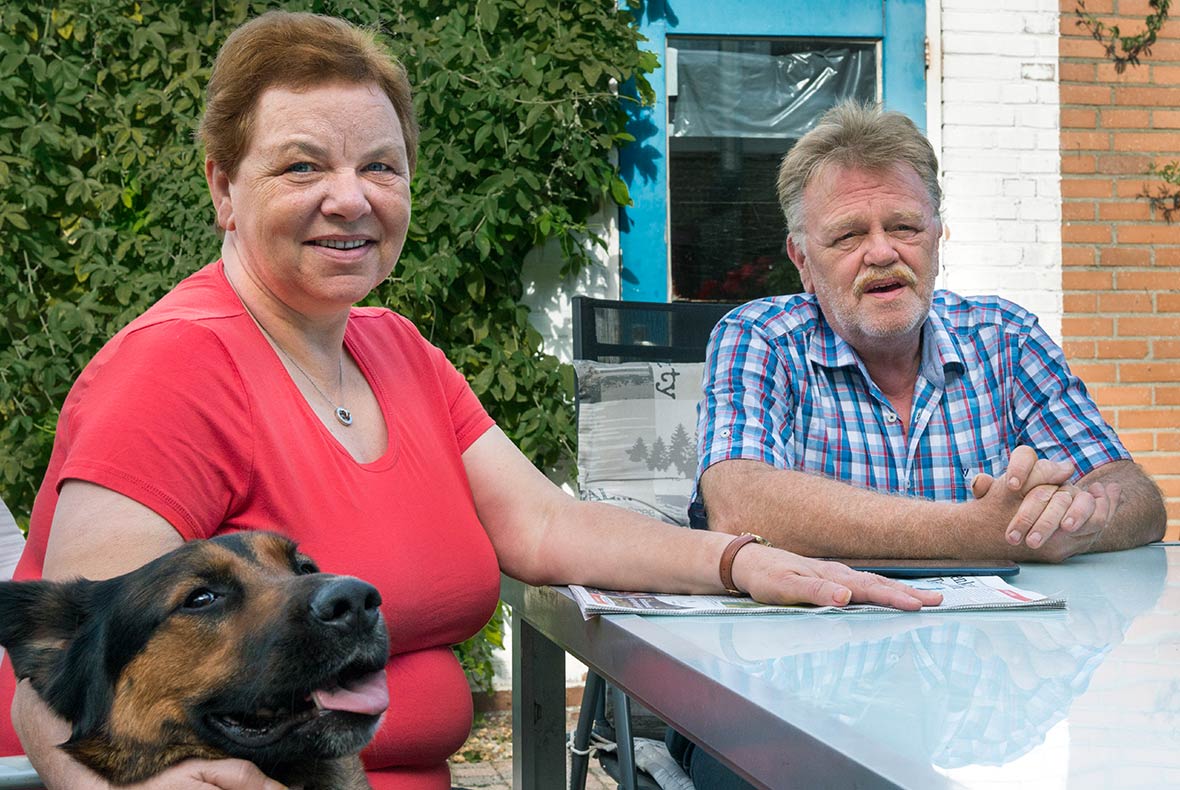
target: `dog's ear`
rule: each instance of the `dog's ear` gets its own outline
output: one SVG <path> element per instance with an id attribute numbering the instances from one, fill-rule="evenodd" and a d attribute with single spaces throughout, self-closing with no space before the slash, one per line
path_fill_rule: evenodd
<path id="1" fill-rule="evenodd" d="M 84 580 L 74 582 L 58 583 L 41 581 L 0 583 L 0 644 L 8 650 L 17 678 L 30 678 L 37 687 L 43 686 L 51 676 L 53 668 L 86 620 L 85 601 L 81 586 L 91 584 Z"/>
<path id="2" fill-rule="evenodd" d="M 104 625 L 93 620 L 93 601 L 109 583 L 80 580 L 65 582 L 0 582 L 0 644 L 7 649 L 17 678 L 28 678 L 43 700 L 59 715 L 72 721 L 75 734 L 90 729 L 107 712 L 112 691 L 102 668 L 103 659 L 102 636 Z"/>

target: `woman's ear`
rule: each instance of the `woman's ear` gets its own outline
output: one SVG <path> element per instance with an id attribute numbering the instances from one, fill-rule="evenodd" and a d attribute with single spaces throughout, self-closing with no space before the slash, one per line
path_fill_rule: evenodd
<path id="1" fill-rule="evenodd" d="M 218 226 L 227 232 L 235 230 L 230 183 L 230 178 L 224 169 L 217 163 L 211 159 L 207 158 L 205 164 L 206 178 L 216 213 Z"/>

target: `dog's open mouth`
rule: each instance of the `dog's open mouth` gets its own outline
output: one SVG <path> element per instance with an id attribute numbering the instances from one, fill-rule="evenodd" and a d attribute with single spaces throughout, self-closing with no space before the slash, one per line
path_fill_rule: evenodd
<path id="1" fill-rule="evenodd" d="M 347 670 L 320 688 L 293 693 L 286 696 L 283 702 L 272 702 L 249 711 L 227 711 L 208 714 L 206 720 L 209 726 L 231 741 L 245 748 L 256 749 L 270 746 L 302 726 L 325 716 L 345 714 L 372 721 L 387 709 L 389 702 L 388 689 L 384 668 L 377 671 L 358 674 Z"/>

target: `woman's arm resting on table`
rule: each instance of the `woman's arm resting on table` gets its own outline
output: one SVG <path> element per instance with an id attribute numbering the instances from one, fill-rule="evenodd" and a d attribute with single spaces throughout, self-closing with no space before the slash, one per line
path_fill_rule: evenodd
<path id="1" fill-rule="evenodd" d="M 136 501 L 108 489 L 80 481 L 68 481 L 62 486 L 46 551 L 44 578 L 52 580 L 79 576 L 95 580 L 116 576 L 134 569 L 182 544 L 182 538 L 166 520 Z M 105 790 L 111 786 L 56 746 L 69 739 L 70 725 L 52 712 L 26 680 L 18 684 L 12 707 L 12 723 L 32 764 L 49 790 Z M 251 763 L 238 760 L 217 761 L 186 761 L 135 787 L 156 790 L 280 790 L 282 785 L 267 778 Z"/>
<path id="2" fill-rule="evenodd" d="M 607 588 L 679 593 L 723 593 L 719 572 L 720 556 L 734 536 L 673 526 L 612 506 L 573 499 L 541 474 L 495 426 L 469 447 L 463 457 L 478 514 L 495 548 L 503 572 L 531 584 L 583 584 Z M 873 575 L 855 572 L 840 564 L 807 559 L 788 552 L 750 544 L 737 553 L 733 566 L 734 583 L 758 600 L 769 603 L 844 604 L 853 601 L 870 601 L 906 609 L 937 604 L 940 596 Z"/>

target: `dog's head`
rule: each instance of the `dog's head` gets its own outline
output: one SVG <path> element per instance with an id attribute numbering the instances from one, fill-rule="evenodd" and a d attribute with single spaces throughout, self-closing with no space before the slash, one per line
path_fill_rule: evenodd
<path id="1" fill-rule="evenodd" d="M 17 677 L 27 678 L 51 708 L 72 723 L 72 736 L 63 748 L 101 774 L 119 783 L 139 781 L 187 757 L 240 757 L 280 778 L 284 767 L 356 754 L 371 738 L 388 703 L 384 672 L 389 647 L 377 589 L 359 579 L 324 574 L 286 538 L 270 533 L 239 533 L 184 545 L 126 575 L 103 581 L 0 583 L 0 644 L 7 648 Z"/>

